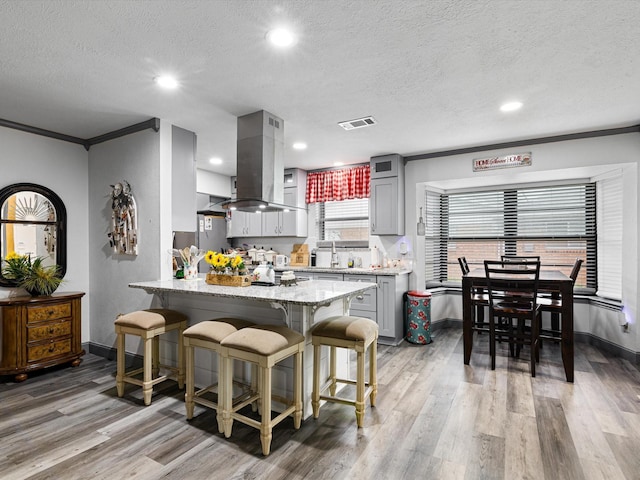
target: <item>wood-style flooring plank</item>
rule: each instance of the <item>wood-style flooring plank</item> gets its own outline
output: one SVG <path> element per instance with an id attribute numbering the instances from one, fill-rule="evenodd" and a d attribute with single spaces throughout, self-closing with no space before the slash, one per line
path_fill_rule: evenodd
<path id="1" fill-rule="evenodd" d="M 510 358 L 507 344 L 499 345 L 496 371 L 490 369 L 487 335 L 475 335 L 470 366 L 463 364 L 462 336 L 459 327 L 437 330 L 433 343 L 424 347 L 405 343 L 397 347 L 378 347 L 378 406 L 366 410 L 364 428 L 357 428 L 353 406 L 324 404 L 317 420 L 308 418 L 297 431 L 289 418 L 274 428 L 271 455 L 262 457 L 258 430 L 236 422 L 229 440 L 218 432 L 215 412 L 197 405 L 193 420 L 185 420 L 184 393 L 173 381 L 156 386 L 151 406 L 144 406 L 140 387 L 127 386 L 123 399 L 115 394 L 115 361 L 87 354 L 78 368 L 56 367 L 32 374 L 24 383 L 14 383 L 12 377 L 3 377 L 0 387 L 0 479 L 64 480 L 129 478 L 139 480 L 175 479 L 338 480 L 498 479 L 564 479 L 611 480 L 640 478 L 640 372 L 637 366 L 590 345 L 577 344 L 575 384 L 566 383 L 558 345 L 545 341 L 535 379 L 530 376 L 526 348 L 519 359 Z M 353 394 L 353 386 L 347 386 L 343 394 Z"/>

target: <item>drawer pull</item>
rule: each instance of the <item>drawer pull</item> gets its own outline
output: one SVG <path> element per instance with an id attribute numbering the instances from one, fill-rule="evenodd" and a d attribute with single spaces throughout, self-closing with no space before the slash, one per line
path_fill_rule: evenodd
<path id="1" fill-rule="evenodd" d="M 55 310 L 49 310 L 48 315 L 51 316 L 55 314 Z"/>
<path id="2" fill-rule="evenodd" d="M 55 348 L 55 345 L 52 344 L 49 348 L 49 352 L 54 352 Z"/>
<path id="3" fill-rule="evenodd" d="M 356 298 L 358 300 L 363 300 L 364 298 L 364 296 L 362 295 L 357 295 Z"/>
<path id="4" fill-rule="evenodd" d="M 54 329 L 52 326 L 49 330 L 49 333 L 52 334 L 56 331 Z"/>

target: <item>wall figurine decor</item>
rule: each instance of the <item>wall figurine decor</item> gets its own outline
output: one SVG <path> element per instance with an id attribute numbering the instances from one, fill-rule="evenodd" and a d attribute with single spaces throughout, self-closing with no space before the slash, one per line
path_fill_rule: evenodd
<path id="1" fill-rule="evenodd" d="M 137 255 L 138 251 L 137 245 L 138 241 L 137 220 L 137 212 L 135 200 L 131 191 L 131 185 L 124 180 L 111 186 L 112 190 L 111 195 L 111 205 L 112 213 L 110 229 L 107 235 L 109 239 L 110 246 L 115 254 Z"/>

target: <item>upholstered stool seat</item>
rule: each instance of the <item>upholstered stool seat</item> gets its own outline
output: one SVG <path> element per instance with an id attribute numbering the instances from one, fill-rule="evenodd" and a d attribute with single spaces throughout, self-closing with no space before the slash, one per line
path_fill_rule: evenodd
<path id="1" fill-rule="evenodd" d="M 260 430 L 260 435 L 263 454 L 269 456 L 273 427 L 293 413 L 294 428 L 300 428 L 302 416 L 302 354 L 304 350 L 304 336 L 284 326 L 259 325 L 239 330 L 220 341 L 220 353 L 223 364 L 221 380 L 224 384 L 222 402 L 224 433 L 227 438 L 232 434 L 233 419 Z M 234 359 L 257 365 L 259 373 L 258 391 L 244 401 L 234 405 L 232 401 L 232 372 Z M 293 387 L 293 401 L 272 397 L 272 369 L 274 365 L 291 356 L 294 356 Z M 261 422 L 239 413 L 240 409 L 257 400 L 260 404 Z M 288 406 L 278 415 L 272 419 L 271 411 L 272 399 L 276 399 Z"/>
<path id="2" fill-rule="evenodd" d="M 221 396 L 221 382 L 214 383 L 195 392 L 195 347 L 206 349 L 218 354 L 221 340 L 243 328 L 253 325 L 251 321 L 235 318 L 221 318 L 213 320 L 202 321 L 186 329 L 183 333 L 183 340 L 185 348 L 186 362 L 186 382 L 185 403 L 187 415 L 187 419 L 193 418 L 194 403 L 216 410 L 219 429 L 223 433 L 222 414 L 221 409 L 219 409 Z M 204 395 L 217 389 L 218 393 L 218 403 L 203 397 Z M 218 372 L 222 369 L 219 361 L 218 362 Z"/>
<path id="3" fill-rule="evenodd" d="M 367 318 L 351 316 L 337 316 L 321 321 L 312 328 L 312 343 L 314 347 L 314 363 L 312 405 L 314 418 L 318 418 L 321 400 L 355 406 L 357 425 L 362 428 L 365 414 L 365 402 L 368 397 L 372 407 L 375 406 L 377 391 L 377 364 L 376 360 L 377 350 L 378 326 L 375 322 Z M 336 378 L 336 347 L 354 350 L 357 356 L 356 375 L 356 380 Z M 329 377 L 321 387 L 320 383 L 321 349 L 323 345 L 330 346 L 330 368 Z M 338 383 L 356 385 L 356 397 L 355 401 L 335 396 Z M 365 352 L 369 349 L 369 382 L 365 382 Z M 328 387 L 330 395 L 322 395 Z"/>
<path id="4" fill-rule="evenodd" d="M 119 315 L 115 322 L 115 329 L 117 336 L 117 366 L 116 381 L 117 393 L 120 398 L 124 395 L 124 384 L 128 383 L 141 386 L 143 390 L 143 397 L 145 405 L 150 405 L 154 385 L 175 376 L 180 389 L 184 387 L 184 368 L 182 340 L 178 339 L 177 367 L 160 364 L 159 353 L 159 336 L 173 330 L 178 330 L 180 337 L 187 326 L 188 316 L 176 311 L 167 309 L 148 309 Z M 142 368 L 126 372 L 125 359 L 125 338 L 126 334 L 140 336 L 144 343 L 144 356 Z M 160 368 L 168 370 L 173 374 L 159 376 Z M 140 373 L 144 374 L 142 380 L 134 377 Z"/>

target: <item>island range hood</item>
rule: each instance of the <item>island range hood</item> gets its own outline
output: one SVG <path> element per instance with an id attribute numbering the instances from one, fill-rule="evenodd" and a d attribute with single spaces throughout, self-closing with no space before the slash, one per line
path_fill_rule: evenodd
<path id="1" fill-rule="evenodd" d="M 262 110 L 238 118 L 237 125 L 237 176 L 236 180 L 237 198 L 223 203 L 222 208 L 250 212 L 258 212 L 281 211 L 297 208 L 293 206 L 283 205 L 284 187 L 284 123 L 282 119 L 266 111 Z"/>

